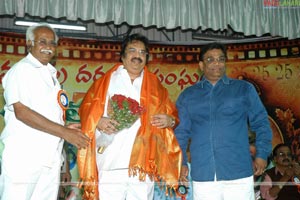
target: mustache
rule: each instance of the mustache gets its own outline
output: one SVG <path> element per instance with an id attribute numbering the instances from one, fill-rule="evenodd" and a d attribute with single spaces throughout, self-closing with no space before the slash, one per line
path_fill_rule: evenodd
<path id="1" fill-rule="evenodd" d="M 131 59 L 131 61 L 135 61 L 136 60 L 141 63 L 144 61 L 140 58 L 136 57 L 135 57 Z"/>
<path id="2" fill-rule="evenodd" d="M 42 48 L 41 53 L 52 54 L 53 54 L 53 51 L 49 49 L 43 49 Z"/>

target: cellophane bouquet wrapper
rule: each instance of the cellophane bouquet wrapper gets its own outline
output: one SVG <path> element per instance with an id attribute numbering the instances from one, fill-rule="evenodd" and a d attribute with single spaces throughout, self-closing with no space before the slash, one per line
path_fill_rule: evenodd
<path id="1" fill-rule="evenodd" d="M 130 128 L 145 110 L 137 101 L 129 97 L 123 96 L 125 95 L 115 94 L 109 99 L 107 111 L 108 115 L 109 118 L 114 120 L 118 122 L 119 124 L 120 125 L 114 127 L 119 131 L 122 130 L 126 128 Z M 101 132 L 101 133 L 96 139 L 97 141 L 98 153 L 103 153 L 106 147 L 111 144 L 116 133 L 110 134 L 106 134 L 105 132 Z"/>

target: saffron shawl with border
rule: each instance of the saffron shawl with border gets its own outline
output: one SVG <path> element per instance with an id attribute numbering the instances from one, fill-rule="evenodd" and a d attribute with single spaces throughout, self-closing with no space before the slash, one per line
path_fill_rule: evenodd
<path id="1" fill-rule="evenodd" d="M 141 116 L 141 126 L 139 129 L 134 143 L 128 168 L 130 176 L 139 176 L 140 181 L 144 181 L 147 175 L 155 181 L 159 181 L 169 188 L 176 189 L 178 182 L 182 161 L 182 153 L 174 134 L 172 128 L 166 128 L 160 129 L 151 125 L 151 116 L 155 114 L 167 114 L 173 116 L 178 124 L 177 110 L 175 106 L 169 98 L 167 89 L 162 86 L 156 75 L 148 71 L 145 65 L 140 100 L 140 104 L 147 109 Z M 104 113 L 105 101 L 111 75 L 121 64 L 117 64 L 111 69 L 101 78 L 95 81 L 90 88 L 84 98 L 79 110 L 80 120 L 81 118 L 82 131 L 91 138 L 91 142 L 88 148 L 78 150 L 77 161 L 81 183 L 84 189 L 83 195 L 82 199 L 94 200 L 99 198 L 98 191 L 98 175 L 96 163 L 95 130 L 98 122 Z"/>

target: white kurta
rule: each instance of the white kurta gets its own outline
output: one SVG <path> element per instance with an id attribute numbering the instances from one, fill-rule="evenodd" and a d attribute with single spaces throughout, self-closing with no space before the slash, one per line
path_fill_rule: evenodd
<path id="1" fill-rule="evenodd" d="M 119 131 L 114 137 L 112 142 L 105 150 L 103 154 L 97 154 L 97 164 L 99 175 L 99 187 L 100 199 L 106 200 L 107 199 L 112 199 L 116 200 L 121 199 L 147 199 L 147 195 L 152 195 L 153 183 L 148 178 L 146 183 L 139 182 L 138 177 L 129 177 L 128 173 L 128 169 L 132 148 L 138 130 L 141 124 L 140 119 L 138 119 L 130 128 Z M 109 98 L 115 94 L 120 94 L 133 99 L 140 103 L 140 95 L 143 78 L 143 74 L 132 82 L 127 72 L 122 65 L 115 72 L 113 72 L 111 77 L 107 95 L 104 116 L 107 116 L 107 103 Z M 96 130 L 96 137 L 99 139 L 100 132 Z"/>
<path id="2" fill-rule="evenodd" d="M 4 97 L 6 102 L 5 107 L 5 126 L 1 135 L 1 139 L 5 146 L 3 153 L 0 189 L 4 191 L 2 199 L 13 197 L 19 199 L 32 199 L 28 193 L 28 198 L 24 197 L 26 190 L 34 193 L 35 188 L 31 188 L 40 178 L 44 176 L 40 173 L 46 168 L 50 170 L 54 168 L 58 176 L 62 159 L 61 154 L 63 143 L 62 139 L 44 132 L 32 128 L 26 125 L 22 122 L 16 119 L 13 107 L 14 103 L 19 102 L 44 116 L 50 120 L 60 124 L 64 124 L 63 117 L 63 112 L 58 103 L 57 96 L 60 89 L 60 85 L 56 77 L 56 70 L 51 64 L 43 65 L 29 53 L 27 56 L 17 63 L 8 71 L 3 79 Z M 8 187 L 8 181 L 12 184 L 17 182 L 25 183 L 18 186 L 25 186 L 18 192 L 14 191 L 15 194 L 11 194 L 12 190 Z M 50 177 L 55 179 L 57 183 L 51 184 L 58 188 L 59 179 L 56 177 Z M 43 177 L 44 185 L 47 185 Z M 46 173 L 53 173 L 47 170 Z M 48 186 L 50 191 L 53 188 Z M 51 196 L 46 199 L 53 199 Z M 53 174 L 49 174 L 48 176 L 53 176 Z M 43 193 L 48 194 L 45 190 Z"/>

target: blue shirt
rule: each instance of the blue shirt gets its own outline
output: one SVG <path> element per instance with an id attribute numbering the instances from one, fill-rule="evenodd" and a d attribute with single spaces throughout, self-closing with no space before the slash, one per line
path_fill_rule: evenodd
<path id="1" fill-rule="evenodd" d="M 256 156 L 266 160 L 272 149 L 272 132 L 267 112 L 258 95 L 253 85 L 246 81 L 228 78 L 227 76 L 223 76 L 214 86 L 204 78 L 196 84 L 184 90 L 179 96 L 176 103 L 178 111 L 180 122 L 175 131 L 176 136 L 184 154 L 183 164 L 186 165 L 187 161 L 186 151 L 189 139 L 191 139 L 190 149 L 191 157 L 191 176 L 194 181 L 213 181 L 216 173 L 217 180 L 231 180 L 248 177 L 253 175 L 252 160 L 250 155 L 248 133 L 248 124 L 252 131 L 256 132 L 256 146 L 257 152 Z"/>

